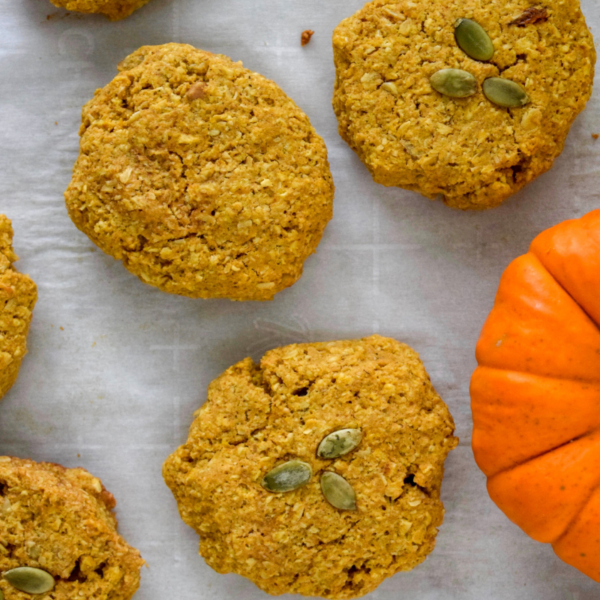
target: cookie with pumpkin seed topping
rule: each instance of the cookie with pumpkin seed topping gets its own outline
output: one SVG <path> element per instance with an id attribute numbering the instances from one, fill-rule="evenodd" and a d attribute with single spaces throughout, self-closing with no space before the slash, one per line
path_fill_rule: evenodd
<path id="1" fill-rule="evenodd" d="M 24 600 L 35 594 L 48 592 L 52 600 L 72 600 L 76 598 L 104 600 L 129 600 L 139 587 L 140 570 L 144 563 L 138 551 L 128 545 L 117 531 L 117 521 L 113 513 L 116 503 L 113 497 L 103 486 L 101 481 L 82 468 L 68 469 L 56 464 L 42 463 L 0 455 L 0 596 L 4 595 L 5 600 Z"/>
<path id="2" fill-rule="evenodd" d="M 70 11 L 85 13 L 96 13 L 104 15 L 111 20 L 119 20 L 129 16 L 136 10 L 149 2 L 149 0 L 50 0 L 54 5 Z"/>
<path id="3" fill-rule="evenodd" d="M 496 206 L 548 169 L 561 152 L 573 120 L 584 107 L 591 94 L 596 53 L 578 0 L 511 0 L 483 3 L 478 0 L 375 0 L 339 24 L 333 35 L 336 81 L 333 102 L 341 135 L 366 165 L 376 182 L 419 192 L 430 198 L 440 198 L 449 206 L 461 209 L 483 209 Z M 476 91 L 467 97 L 450 97 L 435 90 L 430 78 L 443 69 L 457 69 L 475 77 Z M 477 60 L 462 49 L 454 30 L 463 18 L 478 24 L 490 37 L 494 53 L 471 54 L 487 60 Z M 520 104 L 509 108 L 491 102 L 486 96 L 504 82 L 492 79 L 508 80 L 524 91 Z"/>
<path id="4" fill-rule="evenodd" d="M 162 472 L 177 501 L 181 518 L 200 535 L 200 553 L 217 572 L 244 575 L 269 594 L 293 593 L 336 599 L 359 597 L 374 590 L 385 578 L 419 565 L 433 549 L 444 511 L 440 496 L 444 460 L 459 441 L 453 436 L 454 424 L 447 407 L 435 391 L 418 355 L 407 346 L 387 337 L 373 336 L 360 340 L 292 345 L 269 351 L 257 365 L 250 358 L 237 363 L 210 384 L 207 403 L 196 413 L 187 442 L 167 459 Z"/>
<path id="5" fill-rule="evenodd" d="M 103 251 L 124 262 L 125 267 L 144 281 L 167 292 L 193 297 L 241 300 L 268 300 L 301 277 L 304 260 L 315 251 L 332 213 L 333 187 L 325 145 L 311 125 L 308 118 L 276 84 L 221 55 L 216 55 L 182 44 L 143 47 L 119 64 L 120 74 L 84 107 L 80 151 L 65 198 L 70 217 Z"/>

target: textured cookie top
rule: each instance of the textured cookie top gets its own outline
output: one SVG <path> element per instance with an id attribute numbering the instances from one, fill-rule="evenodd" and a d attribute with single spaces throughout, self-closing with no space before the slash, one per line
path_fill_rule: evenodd
<path id="1" fill-rule="evenodd" d="M 18 259 L 12 248 L 13 231 L 10 220 L 5 215 L 0 215 L 0 398 L 5 394 L 15 381 L 20 363 L 27 352 L 26 339 L 32 316 L 32 312 L 37 299 L 37 289 L 35 284 L 28 276 L 17 272 L 12 264 Z"/>
<path id="2" fill-rule="evenodd" d="M 72 221 L 104 251 L 124 261 L 125 266 L 144 281 L 169 292 L 195 297 L 226 297 L 239 300 L 266 300 L 301 277 L 303 261 L 315 250 L 332 213 L 333 186 L 325 146 L 302 111 L 274 83 L 228 59 L 184 45 L 172 44 L 142 48 L 120 63 L 121 73 L 83 108 L 80 154 L 65 198 Z"/>
<path id="3" fill-rule="evenodd" d="M 458 441 L 453 436 L 454 424 L 447 408 L 433 388 L 418 355 L 407 346 L 390 339 L 374 336 L 362 340 L 295 345 L 269 351 L 258 366 L 249 358 L 233 366 L 210 385 L 206 404 L 198 411 L 187 442 L 165 461 L 164 478 L 176 497 L 182 519 L 200 534 L 200 552 L 210 566 L 221 573 L 236 572 L 249 578 L 268 594 L 294 593 L 331 598 L 353 598 L 370 592 L 389 575 L 419 565 L 433 548 L 443 513 L 440 492 L 444 459 Z M 269 493 L 260 484 L 270 470 L 295 458 L 311 466 L 313 474 L 307 486 L 285 493 Z M 356 510 L 339 510 L 330 505 L 321 491 L 320 476 L 327 470 L 343 476 L 356 492 Z M 344 428 L 361 429 L 363 439 L 355 450 L 339 458 L 328 460 L 317 458 L 317 448 L 326 435 Z"/>
<path id="4" fill-rule="evenodd" d="M 101 482 L 83 469 L 66 469 L 62 466 L 8 457 L 0 457 L 0 570 L 2 574 L 18 567 L 31 567 L 44 570 L 56 578 L 52 596 L 53 600 L 71 600 L 78 598 L 105 600 L 126 600 L 132 597 L 139 585 L 139 571 L 144 563 L 137 550 L 130 547 L 117 533 L 117 523 L 112 511 L 116 504 L 112 495 L 103 487 Z M 0 588 L 6 600 L 29 600 L 31 595 L 16 590 L 5 579 L 0 577 Z"/>
<path id="5" fill-rule="evenodd" d="M 375 0 L 336 27 L 333 40 L 337 77 L 333 103 L 342 136 L 361 157 L 378 183 L 414 190 L 432 198 L 441 195 L 448 206 L 464 209 L 488 208 L 498 204 L 547 169 L 562 150 L 570 125 L 590 97 L 596 53 L 577 0 L 510 0 L 502 2 L 482 2 L 475 0 Z M 455 23 L 463 17 L 477 21 L 491 37 L 495 52 L 489 63 L 473 60 L 459 48 L 454 35 Z M 474 75 L 478 83 L 478 93 L 466 98 L 451 98 L 432 90 L 429 77 L 443 68 L 458 68 Z M 522 108 L 505 109 L 493 104 L 482 94 L 481 84 L 490 76 L 514 80 L 526 90 L 531 102 Z M 536 19 L 522 17 L 532 7 L 538 8 Z"/>
<path id="6" fill-rule="evenodd" d="M 71 11 L 86 13 L 99 13 L 105 15 L 111 20 L 120 20 L 130 15 L 136 10 L 146 4 L 150 0 L 50 0 L 55 6 L 64 8 Z"/>

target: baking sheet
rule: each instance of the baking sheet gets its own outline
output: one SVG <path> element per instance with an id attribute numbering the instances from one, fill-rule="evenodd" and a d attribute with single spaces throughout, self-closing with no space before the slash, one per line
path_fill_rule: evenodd
<path id="1" fill-rule="evenodd" d="M 204 401 L 207 384 L 229 366 L 248 355 L 257 360 L 267 349 L 288 343 L 353 338 L 377 332 L 402 340 L 419 351 L 436 387 L 454 414 L 461 443 L 448 459 L 443 495 L 447 513 L 434 553 L 417 570 L 388 579 L 370 596 L 379 600 L 597 600 L 600 586 L 556 558 L 550 547 L 530 540 L 505 518 L 487 497 L 484 477 L 475 466 L 470 448 L 469 378 L 475 366 L 474 345 L 504 268 L 540 231 L 564 219 L 580 216 L 600 205 L 600 145 L 590 135 L 600 131 L 600 108 L 597 92 L 572 129 L 564 151 L 552 170 L 498 209 L 482 213 L 459 213 L 407 191 L 379 187 L 339 136 L 330 102 L 334 75 L 330 39 L 335 24 L 361 7 L 364 0 L 155 0 L 123 22 L 111 23 L 102 17 L 67 14 L 44 0 L 0 0 L 0 211 L 13 220 L 19 269 L 32 276 L 40 288 L 25 360 L 18 383 L 0 405 L 0 453 L 88 468 L 117 496 L 120 531 L 148 562 L 136 600 L 263 599 L 267 596 L 239 575 L 216 575 L 197 554 L 197 535 L 180 521 L 173 498 L 161 479 L 161 463 L 185 439 L 193 411 Z M 316 255 L 307 260 L 302 280 L 269 303 L 194 300 L 167 295 L 138 281 L 75 229 L 67 216 L 62 197 L 76 157 L 81 106 L 116 74 L 116 63 L 140 45 L 182 41 L 210 51 L 225 54 L 276 81 L 307 113 L 327 144 L 336 188 L 335 213 Z M 593 33 L 600 22 L 599 0 L 582 0 Z M 316 32 L 309 46 L 300 48 L 300 32 L 310 28 Z"/>

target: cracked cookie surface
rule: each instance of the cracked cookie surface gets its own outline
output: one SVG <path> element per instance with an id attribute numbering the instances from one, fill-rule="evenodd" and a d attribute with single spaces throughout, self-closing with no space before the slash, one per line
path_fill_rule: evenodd
<path id="1" fill-rule="evenodd" d="M 117 503 L 100 481 L 82 468 L 70 469 L 54 464 L 1 456 L 0 461 L 0 573 L 19 567 L 31 567 L 44 570 L 55 578 L 55 586 L 50 595 L 53 600 L 71 600 L 78 598 L 105 600 L 129 600 L 139 586 L 139 572 L 144 562 L 138 551 L 128 545 L 117 532 L 117 521 L 112 512 Z M 0 577 L 0 588 L 6 600 L 29 600 L 32 596 L 14 589 L 4 578 Z"/>
<path id="2" fill-rule="evenodd" d="M 150 1 L 148 0 L 51 0 L 52 4 L 58 7 L 75 12 L 103 14 L 111 20 L 119 20 L 129 16 L 136 10 Z"/>
<path id="3" fill-rule="evenodd" d="M 307 117 L 277 85 L 227 58 L 179 44 L 141 48 L 120 64 L 120 74 L 84 107 L 79 158 L 65 196 L 70 216 L 78 228 L 85 232 L 102 250 L 116 258 L 143 281 L 168 292 L 194 297 L 224 297 L 236 300 L 268 300 L 301 277 L 304 260 L 315 251 L 332 213 L 333 187 L 324 141 L 316 134 Z"/>
<path id="4" fill-rule="evenodd" d="M 459 441 L 453 436 L 454 424 L 447 407 L 435 391 L 418 355 L 407 346 L 388 338 L 373 336 L 360 340 L 292 345 L 268 351 L 257 366 L 249 357 L 230 368 L 209 385 L 207 401 L 196 414 L 186 443 L 167 459 L 162 472 L 176 499 L 182 519 L 200 535 L 200 553 L 211 567 L 221 573 L 235 572 L 252 580 L 258 587 L 271 594 L 296 593 L 335 599 L 354 598 L 372 591 L 386 578 L 399 571 L 407 571 L 421 563 L 432 550 L 444 512 L 440 496 L 444 460 Z M 310 465 L 314 474 L 307 485 L 287 493 L 270 493 L 260 485 L 263 478 L 272 468 L 295 458 Z M 356 510 L 339 510 L 330 505 L 320 490 L 320 474 L 330 470 L 344 477 L 356 492 Z M 317 459 L 317 448 L 326 435 L 344 428 L 359 428 L 364 436 L 359 446 L 349 453 L 336 459 Z"/>
<path id="5" fill-rule="evenodd" d="M 26 342 L 34 307 L 37 300 L 37 288 L 34 282 L 26 275 L 19 273 L 12 264 L 18 259 L 12 248 L 13 232 L 11 222 L 6 216 L 0 214 L 0 399 L 4 396 L 16 381 L 22 361 L 27 352 Z"/>
<path id="6" fill-rule="evenodd" d="M 549 169 L 562 150 L 572 122 L 590 97 L 596 56 L 591 35 L 586 26 L 578 0 L 513 0 L 483 3 L 477 0 L 376 0 L 339 24 L 333 35 L 336 80 L 333 104 L 339 123 L 340 134 L 357 153 L 378 183 L 416 191 L 430 198 L 441 197 L 448 206 L 461 209 L 481 209 L 493 207 Z M 468 57 L 457 45 L 454 35 L 455 22 L 462 17 L 477 21 L 490 35 L 496 52 L 489 62 L 479 62 Z M 475 76 L 480 88 L 475 95 L 461 99 L 446 97 L 433 90 L 428 79 L 443 68 L 464 69 Z M 532 102 L 521 108 L 505 109 L 490 103 L 480 89 L 484 79 L 499 76 L 515 81 L 524 88 Z M 536 8 L 545 18 L 533 18 L 531 8 Z"/>

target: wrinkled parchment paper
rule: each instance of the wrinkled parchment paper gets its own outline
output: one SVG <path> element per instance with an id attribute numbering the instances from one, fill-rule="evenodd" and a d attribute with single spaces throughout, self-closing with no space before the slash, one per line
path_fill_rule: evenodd
<path id="1" fill-rule="evenodd" d="M 173 498 L 161 479 L 161 465 L 166 456 L 185 440 L 193 411 L 204 401 L 208 383 L 230 365 L 249 355 L 257 360 L 267 349 L 287 343 L 352 338 L 378 332 L 409 343 L 420 353 L 436 387 L 454 415 L 461 444 L 449 457 L 443 491 L 447 514 L 434 552 L 419 568 L 386 580 L 371 597 L 382 600 L 591 600 L 600 597 L 600 586 L 556 558 L 550 547 L 531 541 L 491 503 L 470 449 L 469 378 L 475 366 L 474 344 L 493 300 L 500 275 L 511 259 L 524 252 L 536 233 L 564 219 L 579 216 L 600 205 L 600 142 L 590 136 L 600 130 L 600 105 L 597 92 L 572 129 L 564 151 L 554 168 L 498 209 L 481 213 L 459 213 L 407 191 L 379 187 L 339 136 L 330 102 L 334 76 L 330 39 L 335 24 L 362 6 L 361 0 L 155 0 L 123 22 L 111 23 L 102 17 L 67 14 L 44 0 L 0 0 L 0 211 L 13 220 L 19 269 L 33 276 L 39 287 L 39 300 L 19 381 L 0 405 L 0 453 L 88 468 L 116 495 L 121 533 L 148 561 L 136 600 L 262 600 L 267 596 L 240 576 L 215 574 L 197 554 L 197 535 L 180 521 Z M 81 105 L 116 74 L 116 63 L 140 45 L 185 41 L 206 50 L 228 55 L 277 82 L 306 111 L 327 144 L 336 188 L 335 213 L 316 255 L 307 260 L 302 280 L 269 303 L 194 300 L 168 295 L 143 284 L 76 230 L 67 216 L 62 197 L 77 153 Z M 583 0 L 583 8 L 594 32 L 600 22 L 599 0 Z M 316 32 L 308 47 L 300 47 L 300 33 L 307 28 Z"/>

